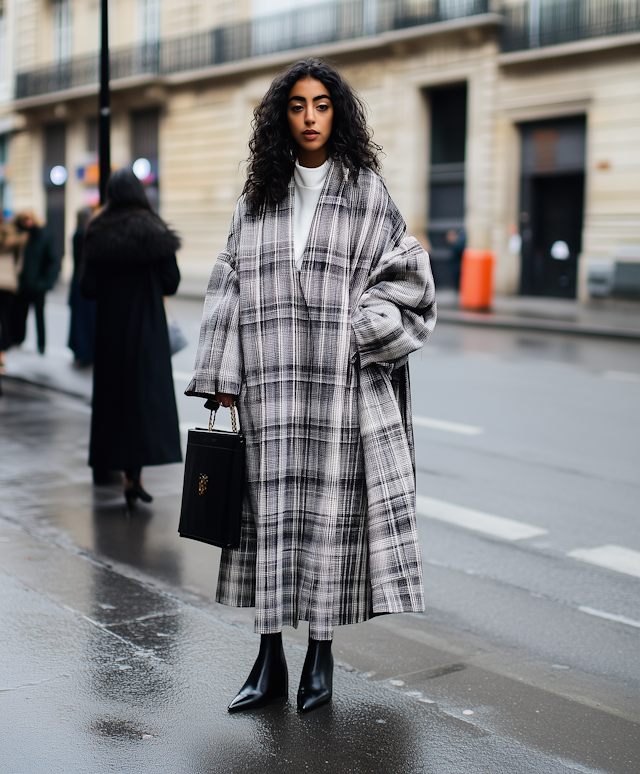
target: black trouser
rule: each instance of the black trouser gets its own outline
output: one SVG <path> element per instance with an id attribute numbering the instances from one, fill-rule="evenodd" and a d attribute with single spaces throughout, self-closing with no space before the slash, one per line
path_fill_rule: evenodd
<path id="1" fill-rule="evenodd" d="M 13 313 L 15 294 L 5 290 L 0 290 L 0 351 L 6 351 L 13 343 Z"/>
<path id="2" fill-rule="evenodd" d="M 35 313 L 38 351 L 44 354 L 46 341 L 45 332 L 44 305 L 45 305 L 45 291 L 24 291 L 18 293 L 14 299 L 13 310 L 13 316 L 12 335 L 14 343 L 18 345 L 24 342 L 26 335 L 26 331 L 29 308 L 33 305 Z"/>

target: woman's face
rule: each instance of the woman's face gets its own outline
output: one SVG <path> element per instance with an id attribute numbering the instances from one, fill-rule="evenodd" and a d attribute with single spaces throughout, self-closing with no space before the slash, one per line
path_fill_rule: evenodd
<path id="1" fill-rule="evenodd" d="M 327 144 L 331 135 L 333 116 L 333 106 L 328 90 L 322 82 L 310 77 L 298 80 L 290 90 L 287 111 L 287 116 L 290 130 L 295 141 L 299 147 L 299 162 L 302 166 L 311 167 L 321 166 L 326 160 L 328 156 L 328 149 Z"/>

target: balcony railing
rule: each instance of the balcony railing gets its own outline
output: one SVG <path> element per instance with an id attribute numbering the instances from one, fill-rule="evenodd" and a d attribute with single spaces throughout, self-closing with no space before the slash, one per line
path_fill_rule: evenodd
<path id="1" fill-rule="evenodd" d="M 640 0 L 528 0 L 520 5 L 503 7 L 502 12 L 505 18 L 502 30 L 502 50 L 506 52 L 511 51 L 536 48 L 608 35 L 615 35 L 640 31 Z"/>
<path id="2" fill-rule="evenodd" d="M 114 49 L 110 52 L 111 80 L 146 75 L 162 75 L 193 70 L 270 54 L 368 36 L 385 32 L 486 13 L 491 0 L 338 0 L 217 28 L 181 38 L 169 39 L 128 48 Z M 98 54 L 92 54 L 17 74 L 16 98 L 20 99 L 73 88 L 92 85 L 98 83 Z"/>

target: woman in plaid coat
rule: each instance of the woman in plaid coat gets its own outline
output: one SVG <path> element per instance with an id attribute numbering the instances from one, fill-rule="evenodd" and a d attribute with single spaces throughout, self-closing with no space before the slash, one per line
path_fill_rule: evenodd
<path id="1" fill-rule="evenodd" d="M 246 494 L 240 548 L 223 550 L 216 600 L 233 606 L 256 606 L 255 629 L 261 636 L 260 653 L 247 682 L 228 708 L 232 711 L 254 708 L 287 696 L 288 680 L 281 636 L 282 626 L 309 621 L 309 646 L 298 693 L 298 707 L 305 712 L 331 699 L 333 664 L 331 646 L 334 626 L 364 621 L 376 614 L 423 611 L 424 595 L 416 526 L 414 459 L 407 356 L 424 344 L 436 322 L 434 288 L 428 256 L 414 237 L 407 236 L 405 223 L 377 173 L 379 148 L 371 140 L 362 103 L 338 73 L 320 59 L 297 62 L 275 80 L 256 111 L 247 183 L 234 213 L 227 245 L 213 267 L 206 298 L 194 376 L 185 393 L 237 404 L 247 442 Z"/>

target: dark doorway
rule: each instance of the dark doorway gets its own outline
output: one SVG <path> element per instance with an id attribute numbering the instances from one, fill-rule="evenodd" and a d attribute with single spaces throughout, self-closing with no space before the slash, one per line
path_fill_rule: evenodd
<path id="1" fill-rule="evenodd" d="M 45 127 L 45 144 L 43 178 L 46 194 L 46 222 L 53 235 L 55 248 L 59 259 L 63 257 L 65 250 L 65 210 L 66 148 L 66 124 L 53 124 Z M 52 170 L 57 167 L 62 167 L 65 171 L 64 176 L 54 174 L 52 180 Z"/>
<path id="2" fill-rule="evenodd" d="M 435 282 L 440 287 L 457 287 L 458 269 L 453 249 L 452 236 L 460 234 L 464 228 L 465 205 L 465 161 L 467 88 L 465 84 L 433 89 L 429 94 L 431 111 L 431 146 L 430 150 L 428 236 L 431 244 L 431 256 Z"/>
<path id="3" fill-rule="evenodd" d="M 47 225 L 52 233 L 57 256 L 60 261 L 65 253 L 65 185 L 55 187 L 48 187 L 46 197 L 46 219 Z"/>
<path id="4" fill-rule="evenodd" d="M 158 172 L 159 120 L 160 111 L 157 107 L 133 112 L 131 116 L 131 147 L 133 164 L 140 159 L 146 159 L 149 163 L 149 173 L 147 177 L 141 178 L 152 206 L 157 212 L 159 208 L 159 176 Z M 138 168 L 134 166 L 134 172 L 140 176 Z"/>
<path id="5" fill-rule="evenodd" d="M 522 265 L 521 294 L 573 298 L 576 294 L 577 270 L 583 224 L 585 124 L 584 116 L 525 125 L 521 126 L 523 145 L 521 207 Z"/>
<path id="6" fill-rule="evenodd" d="M 575 298 L 577 273 L 577 258 L 581 251 L 581 235 L 582 231 L 584 174 L 533 179 L 532 184 L 532 268 L 529 294 Z"/>

